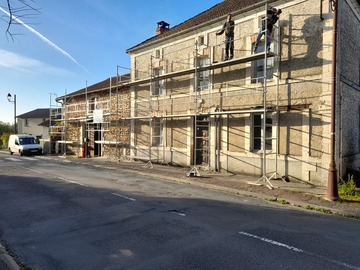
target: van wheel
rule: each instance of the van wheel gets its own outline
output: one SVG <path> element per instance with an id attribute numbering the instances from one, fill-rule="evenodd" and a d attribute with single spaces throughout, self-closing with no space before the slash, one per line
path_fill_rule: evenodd
<path id="1" fill-rule="evenodd" d="M 9 147 L 9 154 L 12 155 L 13 155 L 13 153 Z"/>
<path id="2" fill-rule="evenodd" d="M 22 156 L 23 156 L 23 153 L 20 149 L 19 151 L 19 155 Z"/>

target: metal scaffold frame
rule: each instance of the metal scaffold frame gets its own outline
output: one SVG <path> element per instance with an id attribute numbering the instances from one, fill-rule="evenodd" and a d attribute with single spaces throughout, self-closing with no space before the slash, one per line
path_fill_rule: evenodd
<path id="1" fill-rule="evenodd" d="M 136 100 L 137 105 L 135 109 L 136 113 L 128 119 L 149 119 L 149 143 L 148 158 L 137 156 L 131 158 L 147 160 L 148 164 L 152 166 L 153 119 L 157 118 L 161 119 L 185 117 L 193 117 L 193 129 L 192 165 L 191 169 L 188 176 L 201 176 L 196 163 L 197 157 L 197 138 L 196 131 L 198 127 L 198 118 L 205 116 L 213 117 L 234 114 L 262 113 L 263 117 L 262 140 L 262 177 L 254 184 L 264 184 L 270 188 L 273 188 L 270 180 L 278 177 L 277 169 L 278 147 L 277 131 L 275 139 L 276 140 L 275 171 L 271 178 L 267 177 L 266 129 L 266 116 L 270 111 L 274 112 L 273 108 L 270 110 L 267 103 L 267 65 L 269 57 L 276 57 L 277 53 L 265 50 L 256 54 L 248 55 L 221 62 L 215 61 L 205 66 L 199 66 L 198 59 L 198 44 L 196 40 L 195 45 L 194 64 L 191 68 L 191 63 L 179 60 L 178 63 L 184 64 L 189 64 L 189 68 L 185 68 L 178 70 L 172 70 L 155 76 L 153 73 L 153 58 L 157 58 L 152 55 L 150 61 L 150 74 L 148 78 L 136 78 L 126 85 L 132 86 L 149 84 L 149 98 L 148 115 L 139 115 L 138 111 L 141 100 Z M 240 84 L 238 89 L 243 89 L 243 94 L 249 94 L 244 91 L 253 91 L 263 95 L 263 99 L 262 108 L 249 109 L 230 111 L 211 111 L 203 112 L 198 110 L 198 101 L 202 100 L 201 91 L 198 91 L 198 76 L 199 72 L 209 71 L 243 63 L 260 60 L 264 60 L 264 73 L 262 90 L 257 87 L 246 87 Z M 194 105 L 194 113 L 170 114 L 166 111 L 161 112 L 154 110 L 152 106 L 153 94 L 153 83 L 156 81 L 169 79 L 194 73 L 194 90 L 192 94 L 190 91 L 190 100 L 193 99 Z M 219 93 L 212 93 L 211 88 L 207 94 L 208 99 L 214 98 Z M 276 116 L 278 120 L 278 116 L 278 93 L 276 95 Z M 168 98 L 163 94 L 163 105 L 167 99 L 173 101 L 173 97 Z M 165 149 L 166 145 L 164 143 L 163 148 L 163 163 L 165 160 Z M 274 42 L 279 42 L 279 38 L 274 38 Z M 265 45 L 267 42 L 267 35 L 265 35 Z M 269 6 L 266 3 L 265 13 Z M 276 80 L 278 92 L 278 79 Z M 210 151 L 207 152 L 210 156 Z M 229 94 L 232 95 L 230 90 Z M 222 82 L 221 84 L 227 84 Z"/>
<path id="2" fill-rule="evenodd" d="M 255 54 L 240 56 L 227 61 L 214 61 L 211 54 L 206 55 L 211 61 L 205 65 L 200 65 L 199 58 L 204 57 L 198 49 L 210 45 L 199 44 L 195 40 L 195 52 L 194 45 L 177 49 L 185 54 L 184 59 L 175 59 L 171 62 L 167 62 L 166 54 L 156 55 L 150 54 L 150 64 L 147 71 L 131 70 L 132 77 L 130 81 L 119 81 L 119 66 L 117 67 L 116 86 L 116 113 L 112 113 L 112 92 L 111 77 L 110 82 L 108 102 L 109 113 L 104 115 L 109 125 L 101 125 L 102 132 L 108 132 L 113 127 L 112 123 L 116 123 L 116 131 L 132 122 L 132 136 L 137 136 L 134 127 L 135 121 L 140 120 L 148 121 L 148 145 L 143 145 L 148 152 L 143 155 L 139 155 L 136 140 L 129 139 L 129 150 L 121 149 L 122 140 L 117 132 L 115 140 L 107 143 L 116 145 L 116 154 L 119 158 L 136 159 L 147 161 L 146 166 L 153 167 L 152 160 L 156 159 L 166 165 L 166 137 L 163 130 L 167 119 L 192 119 L 192 132 L 189 132 L 192 144 L 190 148 L 191 158 L 191 168 L 187 176 L 200 176 L 199 170 L 202 164 L 197 164 L 197 157 L 199 148 L 197 130 L 199 128 L 208 129 L 207 138 L 209 142 L 207 146 L 208 164 L 204 169 L 210 169 L 211 149 L 210 145 L 212 122 L 216 125 L 216 133 L 215 140 L 219 139 L 221 132 L 219 119 L 228 115 L 248 114 L 259 113 L 263 115 L 262 122 L 262 177 L 253 184 L 265 185 L 272 189 L 271 179 L 278 178 L 277 169 L 278 147 L 278 130 L 276 136 L 275 173 L 267 178 L 266 127 L 266 115 L 271 112 L 276 114 L 277 119 L 279 119 L 278 105 L 279 75 L 276 76 L 276 109 L 270 108 L 267 103 L 267 84 L 268 58 L 276 58 L 278 52 L 270 52 L 266 51 Z M 210 75 L 207 91 L 199 86 L 199 73 L 204 72 L 209 72 L 259 60 L 263 61 L 264 71 L 263 78 L 256 78 L 256 83 L 249 83 L 242 81 L 229 83 L 222 81 L 217 84 L 211 82 Z M 176 95 L 188 97 L 187 102 L 166 91 L 166 85 L 158 96 L 154 94 L 154 82 L 169 81 L 189 74 L 191 81 L 193 78 L 193 86 L 188 93 L 186 90 Z M 259 95 L 258 99 L 262 98 L 262 105 L 226 110 L 215 108 L 212 100 L 224 98 L 234 98 L 248 94 L 253 95 Z M 88 134 L 90 127 L 87 123 L 95 117 L 89 111 L 88 89 L 86 85 L 85 92 L 85 109 L 79 105 L 85 111 L 82 118 L 70 119 L 68 110 L 63 112 L 63 121 L 74 121 L 85 123 L 84 133 Z M 159 67 L 153 65 L 154 59 L 166 62 L 166 69 L 163 73 L 155 74 L 154 69 Z M 119 87 L 133 87 L 128 100 L 123 97 L 119 99 Z M 184 108 L 193 102 L 193 108 L 186 111 L 173 109 L 177 98 L 184 104 Z M 153 156 L 154 139 L 163 142 L 157 146 L 163 152 L 157 158 Z M 136 96 L 136 87 L 147 86 L 148 97 Z M 202 126 L 205 122 L 200 122 L 207 116 L 208 127 Z M 220 161 L 220 148 L 214 151 Z M 154 134 L 154 128 L 162 130 L 160 134 Z M 217 40 L 213 50 L 220 45 Z M 215 86 L 222 90 L 214 92 Z M 125 103 L 130 103 L 129 111 Z M 265 4 L 265 13 L 269 4 Z M 265 45 L 267 42 L 267 37 L 265 33 Z M 280 40 L 275 38 L 274 43 Z M 176 103 L 179 109 L 181 104 Z M 101 145 L 107 142 L 102 140 Z M 139 76 L 143 72 L 145 76 Z M 207 47 L 210 52 L 211 47 Z M 176 65 L 181 67 L 176 69 Z M 131 152 L 133 148 L 135 152 Z"/>

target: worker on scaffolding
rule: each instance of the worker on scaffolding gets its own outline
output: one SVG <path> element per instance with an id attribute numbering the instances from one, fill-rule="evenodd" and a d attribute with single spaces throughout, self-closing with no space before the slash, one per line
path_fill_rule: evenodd
<path id="1" fill-rule="evenodd" d="M 267 39 L 267 43 L 266 46 L 268 53 L 270 50 L 271 40 L 271 36 L 273 29 L 273 27 L 276 23 L 277 22 L 282 11 L 281 9 L 271 8 L 267 10 L 267 13 L 266 18 L 262 18 L 262 24 L 259 30 L 259 31 L 254 47 L 254 53 L 256 53 L 260 39 L 264 35 L 266 30 Z"/>
<path id="2" fill-rule="evenodd" d="M 234 29 L 235 25 L 233 20 L 232 19 L 232 15 L 228 13 L 226 22 L 224 24 L 222 29 L 215 34 L 218 35 L 222 35 L 225 31 L 225 51 L 226 55 L 224 61 L 229 60 L 233 58 L 234 52 Z"/>

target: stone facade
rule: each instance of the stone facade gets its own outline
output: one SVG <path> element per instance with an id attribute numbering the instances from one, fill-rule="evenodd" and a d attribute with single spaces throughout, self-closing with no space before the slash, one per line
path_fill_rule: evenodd
<path id="1" fill-rule="evenodd" d="M 205 145 L 197 155 L 207 155 L 196 164 L 225 172 L 244 173 L 262 176 L 263 150 L 256 139 L 263 128 L 257 129 L 254 120 L 261 111 L 251 112 L 252 109 L 263 108 L 266 98 L 266 105 L 269 109 L 267 116 L 269 120 L 266 157 L 267 161 L 267 176 L 276 171 L 279 175 L 319 184 L 326 185 L 328 171 L 330 147 L 330 127 L 333 14 L 330 3 L 318 1 L 276 1 L 270 4 L 283 10 L 273 38 L 272 49 L 276 55 L 268 59 L 268 79 L 265 84 L 263 80 L 256 80 L 254 67 L 258 61 L 242 61 L 217 68 L 199 69 L 197 79 L 194 71 L 183 75 L 181 71 L 201 66 L 201 61 L 205 59 L 208 66 L 221 62 L 224 56 L 223 38 L 214 34 L 220 29 L 225 18 L 169 38 L 159 39 L 144 46 L 130 49 L 132 74 L 132 80 L 136 82 L 151 77 L 150 83 L 132 87 L 132 98 L 139 109 L 142 100 L 149 115 L 163 119 L 161 133 L 163 139 L 161 145 L 154 145 L 150 136 L 152 127 L 148 120 L 137 123 L 132 134 L 132 144 L 133 155 L 148 156 L 150 150 L 152 160 L 190 166 L 194 164 L 194 148 Z M 250 57 L 260 23 L 260 18 L 264 15 L 265 7 L 258 7 L 245 13 L 233 11 L 233 16 L 235 23 L 235 59 Z M 345 1 L 338 6 L 340 15 L 339 26 L 342 32 L 339 38 L 349 40 L 353 49 L 359 42 L 358 27 L 349 27 L 359 24 L 354 1 Z M 356 147 L 346 145 L 343 140 L 350 135 L 359 137 L 359 123 L 355 129 L 340 130 L 345 137 L 337 138 L 337 144 L 343 153 L 351 151 L 358 156 L 360 140 L 355 141 Z M 152 92 L 156 87 L 156 69 L 161 69 L 166 73 L 174 76 L 162 77 L 163 94 L 155 97 Z M 203 135 L 194 135 L 195 119 L 207 116 L 206 128 L 202 128 Z M 359 69 L 358 57 L 345 57 L 346 65 L 351 69 Z M 346 91 L 347 99 L 359 100 L 358 89 L 351 87 L 351 91 Z M 359 86 L 359 72 L 354 72 L 346 78 Z M 204 90 L 199 82 L 205 76 L 209 82 Z M 337 119 L 341 113 L 344 120 L 345 105 L 337 110 Z M 133 111 L 133 117 L 146 116 L 139 111 Z M 340 61 L 344 61 L 342 55 L 346 47 L 338 51 Z M 337 148 L 337 157 L 342 155 Z M 198 104 L 193 100 L 202 100 Z M 359 120 L 359 111 L 355 116 Z M 356 111 L 360 110 L 357 104 Z"/>
<path id="2" fill-rule="evenodd" d="M 67 141 L 67 145 L 66 154 L 82 157 L 88 157 L 101 156 L 113 159 L 118 159 L 122 156 L 129 155 L 130 135 L 130 93 L 128 88 L 123 87 L 119 90 L 114 87 L 110 90 L 110 86 L 103 88 L 96 89 L 96 84 L 89 94 L 84 90 L 79 93 L 69 95 L 61 98 L 66 101 L 63 113 L 62 121 L 65 123 L 62 138 L 60 139 Z"/>

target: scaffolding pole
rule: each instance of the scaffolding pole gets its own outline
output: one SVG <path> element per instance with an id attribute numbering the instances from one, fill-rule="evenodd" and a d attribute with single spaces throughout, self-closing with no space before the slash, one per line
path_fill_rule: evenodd
<path id="1" fill-rule="evenodd" d="M 197 62 L 198 54 L 198 43 L 196 40 L 195 45 L 195 60 L 194 87 L 195 92 L 194 105 L 194 109 L 193 126 L 194 126 L 192 138 L 193 138 L 193 166 L 189 172 L 188 172 L 187 176 L 195 177 L 200 176 L 199 170 L 198 170 L 196 165 L 197 155 L 197 138 L 196 134 L 197 130 L 197 118 L 198 112 L 197 108 L 198 104 L 198 60 Z"/>
<path id="2" fill-rule="evenodd" d="M 267 71 L 268 49 L 268 26 L 267 19 L 268 2 L 265 5 L 265 13 L 264 26 L 265 24 L 264 30 L 265 34 L 264 35 L 264 44 L 265 42 L 264 49 L 265 52 L 264 57 L 264 71 L 263 82 L 264 80 L 263 89 L 263 111 L 262 118 L 263 116 L 262 129 L 262 157 L 263 155 L 262 164 L 262 175 L 255 183 L 249 182 L 250 184 L 261 185 L 266 185 L 270 190 L 274 188 L 270 180 L 267 176 L 267 164 L 266 141 L 267 111 Z"/>

